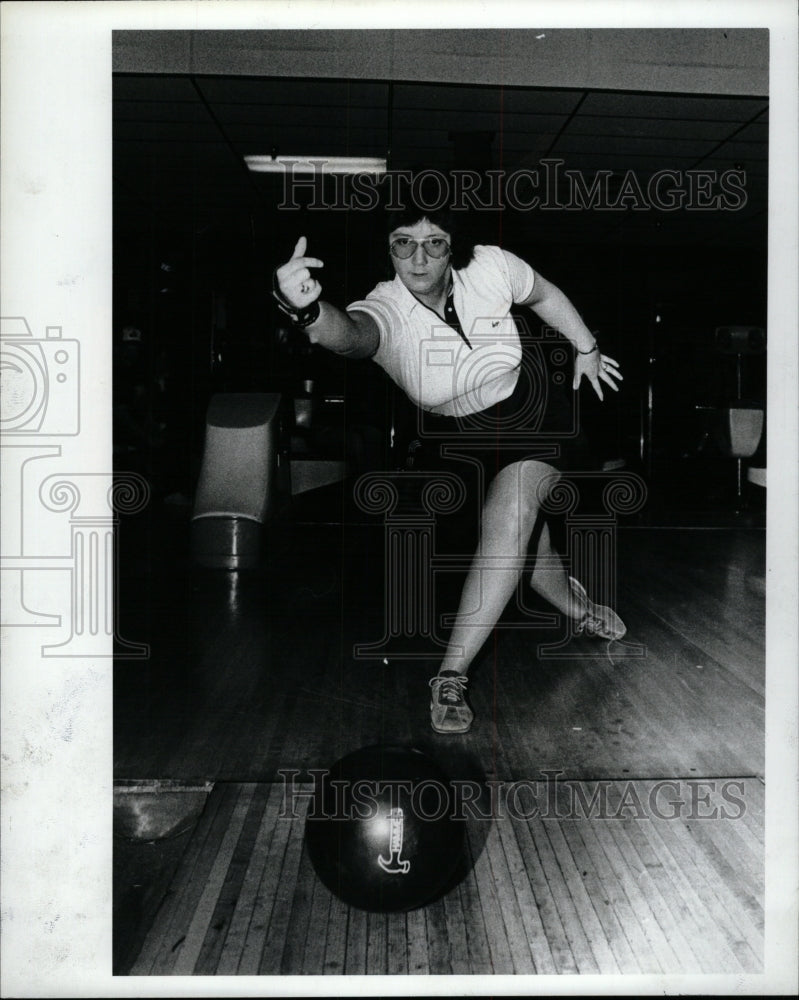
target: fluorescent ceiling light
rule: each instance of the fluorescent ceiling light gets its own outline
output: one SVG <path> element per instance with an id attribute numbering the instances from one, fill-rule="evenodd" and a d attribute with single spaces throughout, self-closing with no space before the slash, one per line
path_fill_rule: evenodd
<path id="1" fill-rule="evenodd" d="M 362 173 L 383 174 L 386 170 L 386 160 L 382 158 L 329 156 L 251 155 L 243 157 L 250 171 L 257 172 L 277 173 L 344 174 L 357 174 Z"/>

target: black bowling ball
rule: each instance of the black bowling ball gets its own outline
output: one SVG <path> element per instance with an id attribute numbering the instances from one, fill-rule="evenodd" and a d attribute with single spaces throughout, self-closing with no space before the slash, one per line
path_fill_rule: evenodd
<path id="1" fill-rule="evenodd" d="M 367 911 L 407 911 L 434 901 L 454 886 L 464 851 L 464 820 L 459 817 L 450 779 L 431 758 L 419 750 L 393 746 L 373 746 L 359 750 L 340 759 L 317 784 L 306 821 L 305 840 L 310 859 L 321 881 L 344 902 Z"/>

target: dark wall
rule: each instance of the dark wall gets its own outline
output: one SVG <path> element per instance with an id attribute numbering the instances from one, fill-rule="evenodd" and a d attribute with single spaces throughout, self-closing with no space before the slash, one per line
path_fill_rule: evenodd
<path id="1" fill-rule="evenodd" d="M 349 421 L 366 422 L 387 436 L 393 404 L 391 387 L 378 368 L 369 362 L 347 362 L 309 344 L 302 335 L 288 329 L 270 294 L 272 270 L 289 257 L 299 234 L 308 236 L 309 252 L 326 262 L 321 277 L 325 298 L 342 307 L 391 275 L 381 211 L 287 209 L 264 187 L 249 216 L 220 220 L 215 226 L 182 235 L 160 227 L 156 218 L 145 236 L 115 232 L 115 332 L 131 322 L 140 327 L 150 370 L 151 414 L 154 425 L 164 425 L 154 449 L 169 485 L 190 493 L 202 450 L 205 408 L 214 391 L 279 391 L 292 395 L 311 377 L 318 391 L 345 395 Z M 606 241 L 583 240 L 574 213 L 563 215 L 563 234 L 552 216 L 511 211 L 486 213 L 473 219 L 477 239 L 500 243 L 521 256 L 568 294 L 607 353 L 622 363 L 624 388 L 600 404 L 586 388 L 581 395 L 582 421 L 598 460 L 621 458 L 655 478 L 684 472 L 704 433 L 702 406 L 721 404 L 737 394 L 735 359 L 716 350 L 715 327 L 730 324 L 766 325 L 766 273 L 765 226 L 759 239 L 739 236 L 733 212 L 724 217 L 729 239 L 718 240 L 718 225 L 708 228 L 714 239 L 705 239 L 700 219 L 695 222 L 690 238 L 666 216 L 644 240 L 622 213 L 608 219 Z M 742 368 L 744 396 L 765 399 L 765 358 L 745 358 Z M 716 461 L 711 445 L 703 458 Z"/>

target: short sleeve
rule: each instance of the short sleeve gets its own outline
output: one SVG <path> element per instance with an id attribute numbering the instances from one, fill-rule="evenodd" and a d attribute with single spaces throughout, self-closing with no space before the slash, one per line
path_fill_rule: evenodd
<path id="1" fill-rule="evenodd" d="M 394 357 L 399 347 L 396 342 L 396 333 L 403 327 L 403 318 L 396 304 L 389 299 L 371 293 L 367 298 L 350 303 L 346 308 L 347 313 L 355 311 L 366 313 L 373 319 L 377 327 L 379 335 L 379 345 L 372 359 L 391 373 L 395 370 L 399 360 Z"/>
<path id="2" fill-rule="evenodd" d="M 535 282 L 535 272 L 531 266 L 514 254 L 504 249 L 501 251 L 507 271 L 513 302 L 518 303 L 525 301 L 532 293 Z"/>

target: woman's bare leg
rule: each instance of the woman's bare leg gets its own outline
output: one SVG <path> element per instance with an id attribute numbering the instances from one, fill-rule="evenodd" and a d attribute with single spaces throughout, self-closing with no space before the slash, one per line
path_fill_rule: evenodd
<path id="1" fill-rule="evenodd" d="M 540 513 L 541 500 L 557 481 L 558 475 L 552 467 L 542 462 L 527 461 L 508 466 L 501 470 L 490 485 L 482 514 L 481 539 L 464 585 L 454 627 L 439 671 L 465 673 L 499 619 L 516 587 L 525 562 L 528 545 Z M 562 612 L 571 617 L 579 617 L 583 610 L 573 600 L 566 571 L 557 553 L 552 547 L 548 529 L 545 524 L 540 532 L 536 554 L 536 564 L 531 582 L 535 590 Z"/>
<path id="2" fill-rule="evenodd" d="M 474 715 L 465 700 L 468 669 L 498 620 L 518 583 L 532 535 L 541 512 L 541 504 L 560 476 L 552 467 L 536 460 L 512 464 L 499 472 L 489 488 L 482 514 L 481 539 L 464 585 L 454 627 L 438 673 L 431 681 L 431 726 L 439 733 L 466 733 L 471 725 Z M 579 621 L 578 631 L 608 639 L 621 638 L 627 630 L 612 609 L 593 605 L 577 581 L 571 581 L 559 556 L 552 546 L 548 527 L 543 523 L 536 546 L 536 563 L 530 582 L 536 591 L 565 615 Z"/>

